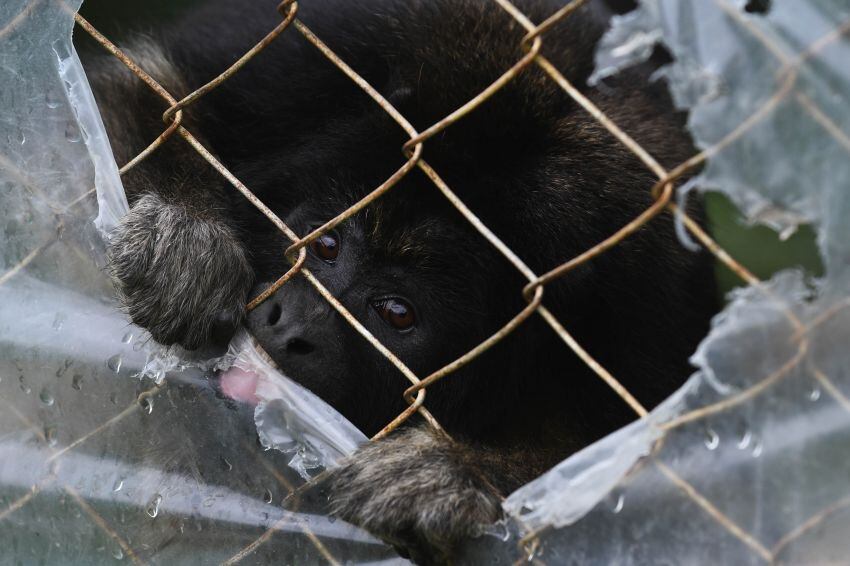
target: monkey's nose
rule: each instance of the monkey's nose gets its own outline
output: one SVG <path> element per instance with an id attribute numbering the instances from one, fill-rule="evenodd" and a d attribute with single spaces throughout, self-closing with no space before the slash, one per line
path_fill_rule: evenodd
<path id="1" fill-rule="evenodd" d="M 268 314 L 267 321 L 269 326 L 273 326 L 279 322 L 282 314 L 282 308 L 279 303 L 274 303 Z"/>
<path id="2" fill-rule="evenodd" d="M 247 314 L 246 325 L 249 331 L 255 337 L 266 352 L 282 367 L 290 369 L 306 364 L 315 364 L 312 360 L 326 349 L 327 335 L 326 317 L 330 309 L 321 297 L 315 295 L 313 290 L 295 281 L 268 298 Z M 259 284 L 254 292 L 258 294 L 266 288 L 266 284 Z"/>
<path id="3" fill-rule="evenodd" d="M 317 350 L 317 344 L 308 337 L 308 325 L 306 321 L 307 317 L 301 309 L 295 308 L 291 311 L 285 309 L 281 302 L 273 296 L 248 314 L 247 325 L 249 330 L 272 357 L 277 360 L 306 356 Z"/>
<path id="4" fill-rule="evenodd" d="M 288 340 L 285 347 L 288 355 L 305 355 L 315 351 L 315 346 L 306 340 L 296 337 Z"/>

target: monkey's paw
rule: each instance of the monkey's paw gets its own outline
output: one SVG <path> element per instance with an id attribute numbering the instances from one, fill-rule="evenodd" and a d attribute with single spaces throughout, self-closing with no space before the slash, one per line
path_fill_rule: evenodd
<path id="1" fill-rule="evenodd" d="M 501 498 L 475 468 L 472 459 L 464 447 L 437 433 L 421 429 L 410 429 L 363 447 L 330 473 L 331 511 L 335 516 L 365 529 L 394 546 L 401 555 L 419 564 L 450 564 L 455 550 L 462 539 L 479 534 L 482 526 L 501 518 Z"/>
<path id="2" fill-rule="evenodd" d="M 149 193 L 140 197 L 111 236 L 107 254 L 109 269 L 121 301 L 134 323 L 148 330 L 156 341 L 166 345 L 179 344 L 189 350 L 212 344 L 220 346 L 227 343 L 244 315 L 244 308 L 252 282 L 252 273 L 245 250 L 232 228 L 222 220 L 190 210 L 182 205 L 167 202 L 157 195 Z"/>

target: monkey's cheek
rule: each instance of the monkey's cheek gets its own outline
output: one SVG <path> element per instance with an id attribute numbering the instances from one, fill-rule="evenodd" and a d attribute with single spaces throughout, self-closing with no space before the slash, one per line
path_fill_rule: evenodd
<path id="1" fill-rule="evenodd" d="M 243 370 L 234 366 L 224 372 L 219 376 L 220 382 L 219 382 L 222 393 L 228 397 L 237 401 L 248 403 L 255 405 L 259 403 L 259 399 L 256 395 L 256 390 L 259 379 L 259 377 L 256 373 Z"/>

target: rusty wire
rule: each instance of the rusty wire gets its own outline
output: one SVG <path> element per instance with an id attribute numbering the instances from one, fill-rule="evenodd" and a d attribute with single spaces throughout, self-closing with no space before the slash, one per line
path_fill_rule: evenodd
<path id="1" fill-rule="evenodd" d="M 404 166 L 365 198 L 353 206 L 354 212 L 350 209 L 301 240 L 287 225 L 220 162 L 184 126 L 176 126 L 176 131 L 202 157 L 292 241 L 294 248 L 300 247 L 301 257 L 305 253 L 304 246 L 320 235 L 348 217 L 391 188 L 412 166 L 421 153 L 420 143 Z M 302 258 L 274 284 L 280 286 L 296 273 L 301 273 L 326 300 L 368 341 L 377 349 L 415 385 L 420 381 L 408 367 L 382 344 L 304 267 L 297 268 L 304 265 Z M 88 32 L 115 57 L 124 64 L 149 87 L 172 106 L 178 104 L 177 100 L 152 77 L 137 65 L 115 45 L 91 26 L 81 15 L 75 14 L 75 21 Z M 425 390 L 421 388 L 415 401 L 416 409 L 431 426 L 441 430 L 440 425 L 424 406 Z M 374 98 L 391 110 L 400 121 L 407 122 L 381 95 L 369 87 Z M 297 3 L 285 0 L 279 9 L 290 6 L 290 11 L 297 10 Z M 237 68 L 226 76 L 231 76 L 248 61 L 241 57 L 236 63 Z M 287 15 L 290 21 L 294 21 L 303 34 L 311 34 L 307 28 Z M 216 86 L 222 82 L 217 78 L 197 90 L 210 91 L 209 85 L 214 82 Z M 338 66 L 356 76 L 355 72 L 337 58 Z M 172 113 L 176 122 L 182 113 L 182 109 Z M 327 49 L 318 39 L 312 36 L 320 49 Z M 273 291 L 265 290 L 259 297 L 269 297 Z M 252 308 L 260 303 L 256 298 L 247 305 Z M 288 258 L 295 250 L 291 248 L 284 253 Z M 265 46 L 269 44 L 264 40 L 259 45 Z M 415 132 L 408 122 L 406 127 Z M 261 50 L 255 48 L 254 55 Z M 368 84 L 360 77 L 361 83 Z"/>
<path id="2" fill-rule="evenodd" d="M 121 174 L 134 168 L 176 132 L 266 217 L 293 243 L 283 252 L 293 267 L 246 306 L 251 310 L 299 273 L 368 341 L 412 383 L 403 394 L 409 406 L 375 437 L 385 436 L 417 411 L 435 428 L 440 426 L 424 405 L 426 388 L 479 356 L 537 312 L 561 338 L 641 419 L 649 414 L 640 402 L 583 348 L 542 303 L 545 286 L 617 245 L 666 210 L 679 217 L 700 243 L 744 281 L 774 298 L 795 330 L 792 341 L 797 341 L 797 351 L 774 372 L 732 397 L 685 414 L 658 426 L 664 432 L 754 398 L 801 365 L 808 352 L 808 333 L 836 313 L 831 311 L 804 325 L 789 306 L 771 294 L 754 275 L 719 246 L 698 223 L 672 201 L 676 181 L 734 142 L 775 110 L 792 92 L 802 108 L 850 153 L 850 139 L 807 95 L 794 91 L 799 71 L 806 61 L 850 29 L 850 20 L 795 55 L 788 54 L 725 0 L 713 0 L 770 51 L 782 65 L 777 74 L 778 88 L 753 114 L 719 141 L 669 171 L 567 80 L 559 70 L 540 53 L 547 32 L 581 6 L 585 0 L 573 0 L 536 26 L 508 0 L 492 0 L 528 32 L 517 45 L 525 53 L 489 86 L 460 107 L 421 132 L 297 18 L 298 2 L 285 0 L 277 7 L 283 20 L 246 53 L 214 79 L 178 100 L 77 13 L 75 22 L 140 78 L 169 105 L 163 115 L 165 131 L 120 169 Z M 612 235 L 583 252 L 538 276 L 468 208 L 421 156 L 425 142 L 474 111 L 530 65 L 535 64 L 592 117 L 626 147 L 659 179 L 649 191 L 654 201 L 643 212 Z M 366 93 L 410 136 L 400 149 L 406 161 L 395 173 L 355 204 L 305 236 L 299 237 L 200 143 L 183 125 L 183 110 L 233 76 L 257 54 L 291 26 Z M 499 330 L 457 359 L 420 380 L 407 366 L 380 342 L 304 267 L 306 246 L 391 190 L 413 167 L 419 168 L 444 196 L 528 281 L 521 293 L 528 304 Z M 771 550 L 728 518 L 683 478 L 659 462 L 659 470 L 693 502 L 763 559 L 773 561 L 790 542 L 849 503 L 843 500 L 816 514 L 780 539 Z M 12 278 L 58 239 L 61 224 L 57 224 L 57 235 L 33 249 L 17 265 L 0 275 L 0 285 Z M 131 414 L 138 402 L 51 456 L 52 461 Z M 132 560 L 138 560 L 130 547 L 75 493 L 67 491 L 96 524 L 118 542 Z M 850 402 L 822 370 L 813 367 L 811 375 L 850 412 Z M 0 31 L 0 39 L 13 32 L 41 0 L 33 0 Z M 0 512 L 0 519 L 26 505 L 43 487 L 35 484 L 30 491 Z M 226 563 L 238 563 L 271 537 L 275 530 L 274 526 Z M 304 531 L 326 560 L 337 561 L 308 529 Z M 532 533 L 522 541 L 538 547 L 540 542 Z M 93 192 L 89 191 L 67 206 L 66 210 Z M 26 423 L 27 419 L 12 407 L 12 412 Z M 35 434 L 43 434 L 32 424 Z"/>

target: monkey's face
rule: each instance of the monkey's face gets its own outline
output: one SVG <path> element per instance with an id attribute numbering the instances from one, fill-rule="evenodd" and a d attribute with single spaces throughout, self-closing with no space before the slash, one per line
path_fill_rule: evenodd
<path id="1" fill-rule="evenodd" d="M 496 299 L 499 262 L 481 238 L 446 209 L 430 208 L 419 199 L 415 208 L 408 199 L 390 199 L 378 203 L 314 241 L 308 248 L 305 267 L 376 338 L 421 378 L 464 353 L 505 323 L 510 315 L 502 315 L 503 307 L 512 301 Z M 403 409 L 402 391 L 411 384 L 390 362 L 361 336 L 303 276 L 295 277 L 249 314 L 246 322 L 251 332 L 286 374 L 312 390 L 371 435 Z M 304 235 L 327 221 L 336 211 L 325 202 L 306 202 L 295 207 L 285 218 L 288 225 Z M 278 240 L 273 247 L 265 243 L 257 257 L 258 284 L 253 294 L 257 295 L 289 267 L 280 255 L 287 243 Z M 448 383 L 429 390 L 429 400 L 456 407 L 463 404 L 459 391 Z M 470 380 L 470 376 L 453 375 L 446 380 Z M 397 187 L 400 192 L 419 187 Z"/>

